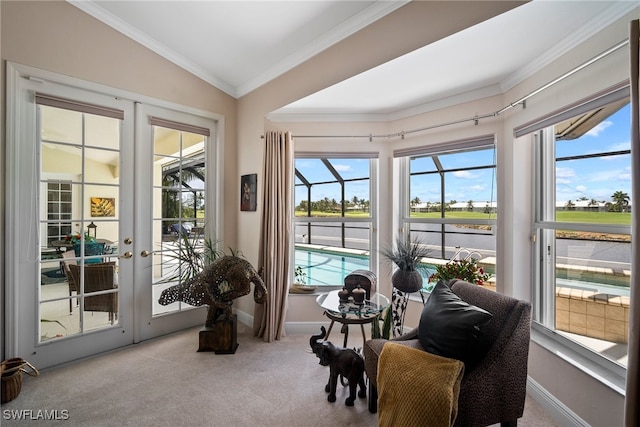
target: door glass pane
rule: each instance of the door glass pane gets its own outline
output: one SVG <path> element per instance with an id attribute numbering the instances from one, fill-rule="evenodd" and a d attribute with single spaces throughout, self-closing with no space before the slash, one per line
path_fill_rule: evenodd
<path id="1" fill-rule="evenodd" d="M 191 308 L 186 303 L 176 302 L 163 306 L 158 303 L 158 299 L 164 289 L 186 280 L 184 264 L 184 256 L 188 254 L 187 248 L 193 247 L 198 252 L 204 251 L 204 229 L 207 219 L 205 212 L 205 191 L 206 175 L 205 150 L 206 136 L 161 127 L 153 125 L 154 145 L 153 184 L 152 195 L 153 217 L 153 271 L 152 314 L 157 315 Z"/>
<path id="2" fill-rule="evenodd" d="M 117 242 L 119 238 L 118 214 L 119 186 L 119 174 L 120 120 L 40 105 L 38 109 L 41 140 L 39 145 L 40 161 L 40 207 L 39 211 L 41 252 L 39 293 L 40 341 L 62 338 L 118 324 L 118 273 Z"/>

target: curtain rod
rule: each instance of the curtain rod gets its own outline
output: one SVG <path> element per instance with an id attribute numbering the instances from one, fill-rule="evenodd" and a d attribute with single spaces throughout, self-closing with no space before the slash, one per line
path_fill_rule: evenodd
<path id="1" fill-rule="evenodd" d="M 375 138 L 384 138 L 389 139 L 395 137 L 399 137 L 403 140 L 405 135 L 462 123 L 472 121 L 477 125 L 479 120 L 498 116 L 508 110 L 521 104 L 526 109 L 526 101 L 530 98 L 551 87 L 621 48 L 628 44 L 630 40 L 626 39 L 617 44 L 548 83 L 531 92 L 518 100 L 507 105 L 501 109 L 494 112 L 461 119 L 410 130 L 386 134 L 350 135 L 293 135 L 294 138 L 368 138 L 370 143 Z M 260 137 L 264 140 L 264 134 Z"/>

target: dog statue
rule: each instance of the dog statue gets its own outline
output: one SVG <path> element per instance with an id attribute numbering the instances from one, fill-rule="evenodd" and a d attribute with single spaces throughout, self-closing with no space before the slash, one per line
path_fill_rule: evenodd
<path id="1" fill-rule="evenodd" d="M 330 367 L 330 374 L 328 383 L 325 387 L 325 391 L 329 393 L 328 398 L 328 402 L 335 402 L 338 377 L 341 376 L 341 383 L 344 378 L 348 379 L 348 384 L 350 392 L 348 397 L 344 403 L 348 406 L 353 406 L 355 399 L 358 385 L 361 387 L 357 397 L 366 398 L 366 393 L 364 377 L 364 359 L 359 353 L 352 349 L 337 347 L 330 342 L 324 341 L 317 341 L 326 337 L 326 329 L 322 326 L 320 335 L 313 335 L 310 339 L 310 345 L 313 352 L 320 360 L 320 365 Z"/>

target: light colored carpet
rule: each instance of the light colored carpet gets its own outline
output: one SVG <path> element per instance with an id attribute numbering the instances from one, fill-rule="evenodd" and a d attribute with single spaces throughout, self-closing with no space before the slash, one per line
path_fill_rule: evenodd
<path id="1" fill-rule="evenodd" d="M 207 352 L 198 353 L 198 327 L 96 357 L 44 371 L 38 378 L 25 377 L 21 394 L 14 400 L 2 406 L 2 426 L 33 424 L 75 426 L 355 426 L 376 426 L 377 416 L 368 412 L 366 399 L 357 399 L 354 407 L 346 407 L 344 403 L 349 389 L 339 386 L 336 403 L 329 403 L 324 388 L 328 378 L 328 368 L 319 365 L 316 357 L 307 351 L 309 335 L 290 335 L 275 343 L 267 343 L 253 337 L 248 327 L 240 324 L 238 328 L 238 348 L 235 354 L 223 355 Z M 27 417 L 35 417 L 39 411 L 67 411 L 69 420 L 49 421 L 20 421 L 9 419 L 7 410 L 28 410 Z M 555 425 L 532 399 L 528 399 L 525 414 L 518 425 L 542 427 Z M 341 341 L 341 337 L 331 335 L 335 343 Z"/>

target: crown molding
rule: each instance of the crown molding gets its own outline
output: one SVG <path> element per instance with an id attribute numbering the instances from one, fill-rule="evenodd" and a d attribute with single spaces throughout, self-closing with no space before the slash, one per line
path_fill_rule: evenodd
<path id="1" fill-rule="evenodd" d="M 638 3 L 633 1 L 617 1 L 611 3 L 609 7 L 599 15 L 585 23 L 582 27 L 572 33 L 571 36 L 564 39 L 523 67 L 514 72 L 501 82 L 502 91 L 506 92 L 541 70 L 545 67 L 564 55 L 594 35 L 602 31 L 617 20 L 638 7 Z"/>

